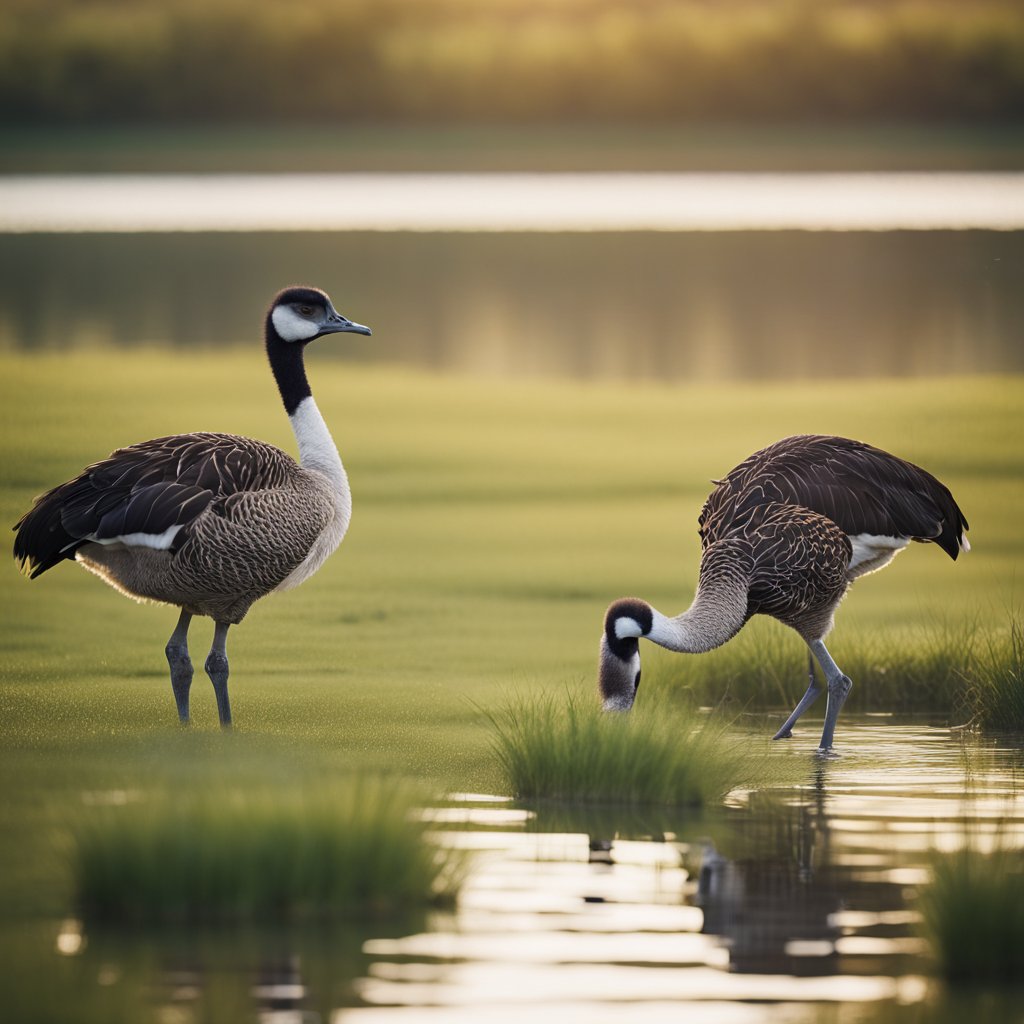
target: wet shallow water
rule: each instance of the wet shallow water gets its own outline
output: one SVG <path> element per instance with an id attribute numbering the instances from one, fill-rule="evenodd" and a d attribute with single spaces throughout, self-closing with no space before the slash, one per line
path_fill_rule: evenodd
<path id="1" fill-rule="evenodd" d="M 365 1022 L 558 1021 L 702 1021 L 916 1019 L 905 1015 L 943 1006 L 951 1015 L 1013 1020 L 1024 1018 L 1024 993 L 975 992 L 951 998 L 932 976 L 927 946 L 917 933 L 916 892 L 927 881 L 929 855 L 964 844 L 1024 843 L 1023 754 L 1014 740 L 985 740 L 942 728 L 867 716 L 843 722 L 843 757 L 825 762 L 813 757 L 810 733 L 785 752 L 805 779 L 798 787 L 731 795 L 725 807 L 701 814 L 519 807 L 504 799 L 468 794 L 426 812 L 434 841 L 468 851 L 469 873 L 457 910 L 370 933 L 364 929 L 268 936 L 84 936 L 74 921 L 25 930 L 25 940 L 49 943 L 36 968 L 55 980 L 48 994 L 65 1019 L 129 1019 Z"/>

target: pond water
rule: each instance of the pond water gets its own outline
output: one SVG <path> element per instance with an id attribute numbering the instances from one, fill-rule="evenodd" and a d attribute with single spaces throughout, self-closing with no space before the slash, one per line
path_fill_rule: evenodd
<path id="1" fill-rule="evenodd" d="M 1024 371 L 1024 287 L 1024 232 L 982 231 L 809 232 L 805 231 L 577 233 L 364 232 L 0 234 L 0 348 L 36 351 L 74 346 L 189 346 L 254 345 L 260 336 L 262 312 L 277 289 L 300 280 L 326 287 L 343 313 L 374 328 L 374 337 L 337 339 L 319 346 L 315 356 L 463 373 L 588 379 L 737 380 L 974 374 Z"/>
<path id="2" fill-rule="evenodd" d="M 426 811 L 434 841 L 468 851 L 468 877 L 457 910 L 372 931 L 359 928 L 262 936 L 91 934 L 75 921 L 6 928 L 5 943 L 34 958 L 7 1007 L 47 1008 L 60 1020 L 321 1022 L 364 1024 L 491 1021 L 690 1022 L 918 1020 L 1020 1020 L 1024 1014 L 1024 990 L 949 993 L 934 976 L 927 946 L 918 933 L 917 891 L 929 879 L 929 858 L 935 850 L 1024 843 L 1023 757 L 1018 745 L 876 715 L 844 724 L 844 757 L 822 762 L 800 745 L 789 752 L 805 781 L 790 788 L 730 795 L 725 807 L 701 814 L 521 807 L 499 798 L 468 794 Z"/>

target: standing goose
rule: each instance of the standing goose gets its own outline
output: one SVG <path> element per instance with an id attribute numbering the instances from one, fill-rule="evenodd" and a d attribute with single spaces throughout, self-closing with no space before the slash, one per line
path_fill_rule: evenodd
<path id="1" fill-rule="evenodd" d="M 15 527 L 14 556 L 33 579 L 65 559 L 74 559 L 130 598 L 172 604 L 181 608 L 178 624 L 165 648 L 180 721 L 189 721 L 189 691 L 194 673 L 186 640 L 193 615 L 209 615 L 215 622 L 214 640 L 204 667 L 214 687 L 221 725 L 230 726 L 226 638 L 229 626 L 240 622 L 254 601 L 273 591 L 290 589 L 307 579 L 341 543 L 351 518 L 351 498 L 347 478 L 334 442 L 312 396 L 304 368 L 305 344 L 324 335 L 348 332 L 370 335 L 370 329 L 340 316 L 323 290 L 292 286 L 275 297 L 265 321 L 266 353 L 299 446 L 299 463 L 277 447 L 249 438 L 217 433 L 189 433 L 154 439 L 124 447 L 38 498 Z"/>
<path id="2" fill-rule="evenodd" d="M 706 653 L 730 640 L 753 614 L 768 614 L 794 629 L 808 645 L 810 686 L 773 739 L 789 738 L 793 725 L 822 692 L 813 675 L 815 658 L 825 675 L 829 695 L 819 752 L 831 750 L 836 720 L 853 684 L 830 657 L 823 640 L 832 628 L 835 609 L 855 578 L 885 567 L 911 540 L 936 543 L 953 559 L 970 547 L 964 533 L 969 525 L 949 490 L 926 470 L 867 444 L 841 437 L 805 435 L 786 438 L 750 456 L 719 482 L 706 501 L 699 518 L 702 553 L 697 590 L 690 609 L 670 619 L 640 599 L 619 599 L 608 608 L 600 650 L 599 687 L 605 710 L 626 711 L 632 707 L 640 680 L 639 638 L 644 637 L 668 649 L 686 653 Z"/>

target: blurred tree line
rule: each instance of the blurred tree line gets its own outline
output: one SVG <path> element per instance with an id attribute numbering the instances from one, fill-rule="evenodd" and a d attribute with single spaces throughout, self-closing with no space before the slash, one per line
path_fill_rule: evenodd
<path id="1" fill-rule="evenodd" d="M 5 0 L 0 13 L 0 119 L 8 123 L 51 121 L 338 119 L 451 121 L 800 119 L 805 118 L 1016 118 L 1024 109 L 1024 3 L 1020 0 Z"/>

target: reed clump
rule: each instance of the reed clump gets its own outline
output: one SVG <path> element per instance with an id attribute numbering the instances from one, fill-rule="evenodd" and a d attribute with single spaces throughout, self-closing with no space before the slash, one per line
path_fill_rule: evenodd
<path id="1" fill-rule="evenodd" d="M 848 634 L 850 643 L 838 642 L 831 648 L 838 663 L 855 682 L 846 709 L 938 713 L 988 728 L 1024 731 L 1024 620 L 1014 611 L 1001 623 L 985 629 L 972 619 L 957 623 L 940 623 L 928 629 L 874 639 L 862 632 Z M 746 709 L 784 707 L 796 702 L 807 683 L 807 650 L 786 631 L 762 623 L 748 628 L 757 639 L 742 637 L 711 657 L 689 661 L 679 679 L 699 702 L 708 704 L 726 699 L 741 703 Z"/>
<path id="2" fill-rule="evenodd" d="M 951 983 L 1018 982 L 1024 974 L 1024 850 L 1000 848 L 986 854 L 969 845 L 954 853 L 937 856 L 933 865 L 933 879 L 920 896 L 924 933 L 931 943 L 942 975 Z"/>
<path id="3" fill-rule="evenodd" d="M 75 875 L 79 910 L 86 921 L 125 923 L 247 923 L 391 917 L 454 900 L 460 881 L 460 868 L 453 855 L 426 842 L 416 792 L 401 783 L 375 779 L 355 780 L 286 791 L 249 791 L 210 789 L 183 794 L 167 792 L 128 801 L 123 806 L 99 808 L 77 826 L 75 838 Z"/>
<path id="4" fill-rule="evenodd" d="M 521 799 L 546 799 L 576 803 L 610 803 L 626 805 L 700 806 L 718 801 L 731 789 L 753 779 L 766 756 L 756 742 L 731 732 L 724 718 L 677 706 L 668 709 L 666 699 L 648 699 L 628 714 L 603 712 L 591 695 L 568 694 L 513 698 L 500 711 L 488 715 L 494 752 L 511 794 Z"/>
<path id="5" fill-rule="evenodd" d="M 1019 617 L 1013 617 L 1005 634 L 994 637 L 987 637 L 977 653 L 978 679 L 970 693 L 979 722 L 988 727 L 1013 730 L 1024 730 L 1024 624 Z"/>

